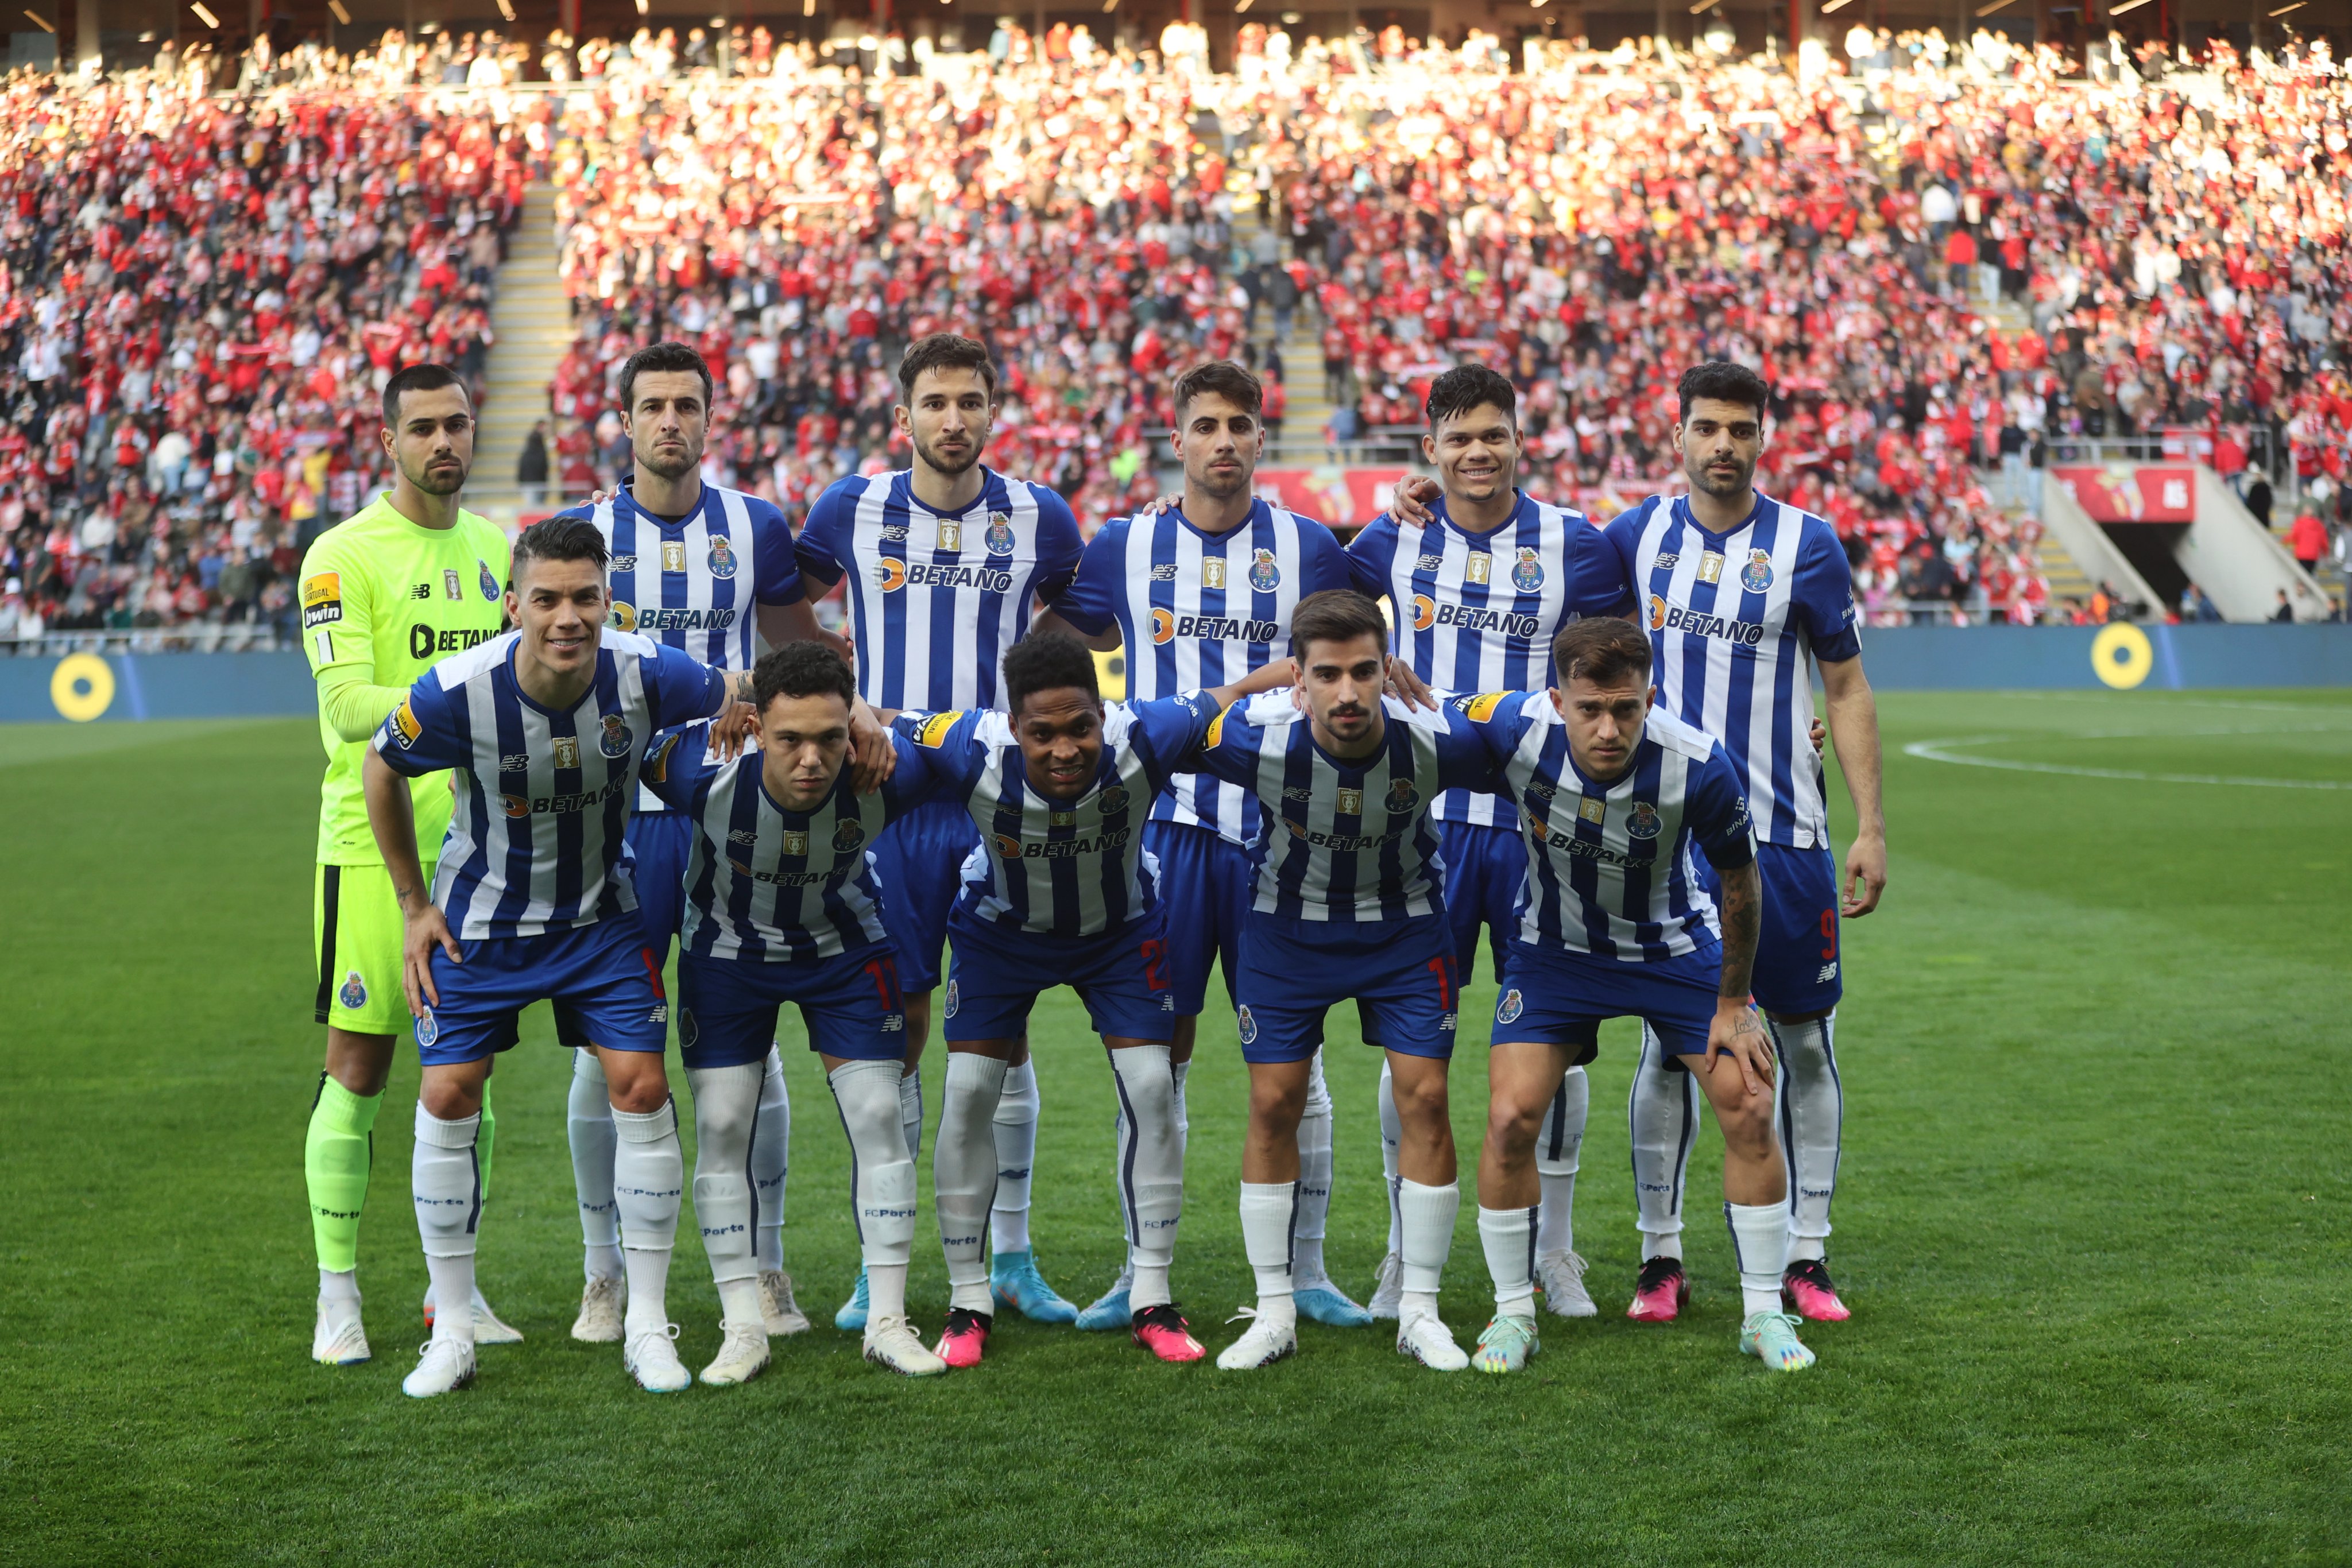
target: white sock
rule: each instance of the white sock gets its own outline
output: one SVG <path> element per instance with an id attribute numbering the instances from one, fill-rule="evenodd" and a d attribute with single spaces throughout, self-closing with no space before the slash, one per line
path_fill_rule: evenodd
<path id="1" fill-rule="evenodd" d="M 655 1111 L 645 1113 L 611 1112 L 617 1137 L 614 1186 L 621 1224 L 628 1295 L 625 1322 L 629 1333 L 667 1328 L 666 1286 L 683 1193 L 684 1168 L 674 1103 L 667 1102 Z"/>
<path id="2" fill-rule="evenodd" d="M 869 1323 L 904 1315 L 906 1281 L 917 1213 L 917 1170 L 905 1147 L 903 1125 L 898 1117 L 897 1086 L 902 1064 L 891 1061 L 844 1062 L 828 1075 L 852 1152 L 851 1189 L 853 1213 L 868 1283 Z"/>
<path id="3" fill-rule="evenodd" d="M 1644 1023 L 1643 1043 L 1629 1096 L 1632 1155 L 1637 1200 L 1637 1226 L 1643 1237 L 1643 1257 L 1682 1258 L 1683 1197 L 1691 1151 L 1696 1142 L 1699 1121 L 1697 1086 L 1686 1071 L 1668 1070 L 1659 1037 Z"/>
<path id="4" fill-rule="evenodd" d="M 1782 1204 L 1744 1206 L 1725 1202 L 1724 1210 L 1738 1264 L 1745 1315 L 1782 1311 L 1781 1281 L 1787 1260 L 1787 1222 Z"/>
<path id="5" fill-rule="evenodd" d="M 773 1042 L 765 1061 L 750 1156 L 750 1176 L 754 1202 L 754 1250 L 760 1270 L 782 1270 L 782 1241 L 791 1135 L 791 1107 L 779 1050 Z"/>
<path id="6" fill-rule="evenodd" d="M 902 1133 L 910 1160 L 919 1160 L 924 1125 L 924 1111 L 921 1083 L 919 1071 L 908 1071 L 903 1074 L 898 1089 L 902 1124 Z"/>
<path id="7" fill-rule="evenodd" d="M 1029 1222 L 1031 1183 L 1040 1106 L 1033 1061 L 1025 1061 L 1007 1071 L 992 1124 L 998 1170 L 990 1219 L 992 1251 L 996 1255 L 1030 1250 Z"/>
<path id="8" fill-rule="evenodd" d="M 1398 1185 L 1400 1178 L 1401 1122 L 1394 1101 L 1392 1073 L 1384 1055 L 1379 1084 L 1378 1104 L 1381 1138 L 1383 1173 L 1388 1192 L 1390 1220 L 1387 1252 L 1394 1256 L 1402 1251 L 1402 1216 L 1397 1203 Z"/>
<path id="9" fill-rule="evenodd" d="M 1590 1085 L 1583 1067 L 1570 1067 L 1538 1134 L 1536 1161 L 1540 1185 L 1540 1203 L 1535 1244 L 1538 1257 L 1573 1250 L 1573 1203 L 1575 1184 L 1589 1111 Z"/>
<path id="10" fill-rule="evenodd" d="M 935 1203 L 950 1289 L 950 1306 L 982 1312 L 992 1312 L 982 1248 L 997 1168 L 992 1123 L 1007 1069 L 1006 1062 L 973 1052 L 950 1052 L 947 1065 L 942 1115 L 934 1153 Z"/>
<path id="11" fill-rule="evenodd" d="M 479 1114 L 446 1121 L 433 1116 L 421 1103 L 416 1106 L 412 1166 L 412 1191 L 421 1241 L 437 1301 L 433 1337 L 471 1343 L 474 1337 L 473 1308 L 474 1266 L 481 1198 L 476 1148 Z"/>
<path id="12" fill-rule="evenodd" d="M 357 1285 L 355 1270 L 343 1271 L 330 1270 L 322 1268 L 320 1271 L 320 1300 L 321 1303 L 359 1305 L 361 1298 Z"/>
<path id="13" fill-rule="evenodd" d="M 1293 1272 L 1295 1281 L 1307 1288 L 1328 1284 L 1323 1251 L 1332 1190 L 1334 1164 L 1332 1104 L 1323 1073 L 1322 1051 L 1318 1049 L 1311 1061 L 1306 1103 L 1297 1133 L 1301 1171 L 1298 1186 L 1298 1213 L 1294 1240 Z"/>
<path id="14" fill-rule="evenodd" d="M 1398 1202 L 1402 1217 L 1402 1288 L 1401 1318 L 1414 1309 L 1434 1312 L 1443 1268 L 1448 1254 L 1460 1202 L 1458 1183 L 1430 1186 L 1400 1176 Z"/>
<path id="15" fill-rule="evenodd" d="M 1174 1086 L 1176 1120 L 1180 1135 L 1189 1134 L 1189 1118 L 1185 1092 L 1186 1082 L 1191 1063 L 1189 1060 L 1181 1062 L 1172 1062 L 1171 1067 Z"/>
<path id="16" fill-rule="evenodd" d="M 567 1133 L 586 1256 L 584 1269 L 587 1279 L 618 1278 L 622 1273 L 613 1176 L 616 1140 L 611 1117 L 609 1091 L 601 1063 L 593 1049 L 573 1051 L 573 1070 L 567 1093 Z"/>
<path id="17" fill-rule="evenodd" d="M 1782 1066 L 1779 1082 L 1781 1144 L 1789 1171 L 1790 1261 L 1823 1260 L 1841 1153 L 1843 1101 L 1842 1083 L 1834 1057 L 1834 1012 L 1822 1019 L 1787 1025 L 1766 1020 Z"/>
<path id="18" fill-rule="evenodd" d="M 753 1232 L 756 1207 L 749 1171 L 763 1072 L 762 1064 L 755 1062 L 727 1067 L 687 1070 L 692 1097 L 698 1147 L 693 1183 L 695 1214 L 722 1304 L 730 1303 L 729 1285 L 741 1283 L 753 1305 L 751 1318 L 758 1319 Z M 737 1321 L 732 1309 L 724 1313 L 728 1321 Z"/>
<path id="19" fill-rule="evenodd" d="M 1121 1103 L 1123 1133 L 1120 1153 L 1120 1193 L 1129 1225 L 1129 1260 L 1132 1269 L 1129 1300 L 1132 1312 L 1170 1302 L 1169 1277 L 1183 1202 L 1181 1137 L 1176 1127 L 1174 1078 L 1166 1044 L 1150 1044 L 1108 1051 Z"/>
<path id="20" fill-rule="evenodd" d="M 1246 1257 L 1255 1275 L 1259 1316 L 1295 1319 L 1291 1262 L 1292 1228 L 1297 1209 L 1297 1182 L 1258 1184 L 1245 1181 L 1240 1184 L 1240 1218 Z"/>
<path id="21" fill-rule="evenodd" d="M 1483 1249 L 1495 1286 L 1497 1316 L 1534 1316 L 1532 1269 L 1536 1251 L 1534 1210 L 1530 1208 L 1490 1209 L 1482 1206 L 1478 1210 L 1477 1224 Z"/>

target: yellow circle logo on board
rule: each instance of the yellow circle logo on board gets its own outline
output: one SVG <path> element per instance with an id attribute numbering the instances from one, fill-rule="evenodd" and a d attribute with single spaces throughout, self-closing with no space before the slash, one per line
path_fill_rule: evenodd
<path id="1" fill-rule="evenodd" d="M 61 660 L 53 673 L 49 689 L 53 704 L 61 716 L 75 723 L 97 720 L 110 708 L 117 688 L 113 671 L 102 659 L 89 653 L 74 653 Z"/>
<path id="2" fill-rule="evenodd" d="M 2119 622 L 2105 626 L 2095 635 L 2092 646 L 2092 662 L 2095 674 L 2106 686 L 2120 690 L 2133 689 L 2143 684 L 2153 667 L 2153 647 L 2147 634 L 2136 625 Z"/>

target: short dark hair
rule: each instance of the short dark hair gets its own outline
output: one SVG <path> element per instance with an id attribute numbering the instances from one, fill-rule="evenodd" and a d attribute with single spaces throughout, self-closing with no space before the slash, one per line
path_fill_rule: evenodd
<path id="1" fill-rule="evenodd" d="M 1311 642 L 1347 642 L 1370 634 L 1386 644 L 1389 628 L 1376 601 L 1353 590 L 1327 590 L 1306 596 L 1297 602 L 1291 618 L 1291 653 L 1301 659 Z"/>
<path id="2" fill-rule="evenodd" d="M 421 362 L 402 367 L 392 375 L 381 392 L 383 418 L 385 428 L 396 428 L 399 422 L 399 406 L 402 396 L 410 391 L 424 392 L 441 390 L 455 385 L 464 389 L 463 379 L 449 366 L 434 362 Z"/>
<path id="3" fill-rule="evenodd" d="M 832 649 L 815 641 L 793 641 L 775 648 L 758 660 L 753 669 L 753 698 L 755 709 L 763 714 L 770 703 L 779 696 L 796 698 L 824 695 L 840 696 L 845 706 L 854 706 L 856 694 L 854 678 L 846 663 Z"/>
<path id="4" fill-rule="evenodd" d="M 1182 372 L 1174 382 L 1171 403 L 1175 423 L 1181 424 L 1188 403 L 1200 396 L 1213 393 L 1223 396 L 1255 417 L 1261 414 L 1263 407 L 1263 386 L 1257 375 L 1231 360 L 1217 360 L 1196 365 Z"/>
<path id="5" fill-rule="evenodd" d="M 1733 362 L 1714 360 L 1687 369 L 1678 380 L 1678 420 L 1687 420 L 1692 402 L 1702 397 L 1755 407 L 1759 424 L 1766 415 L 1770 396 L 1769 385 L 1754 370 Z"/>
<path id="6" fill-rule="evenodd" d="M 523 562 L 530 558 L 545 560 L 593 560 L 601 570 L 608 567 L 610 556 L 603 534 L 586 517 L 559 514 L 536 522 L 519 532 L 511 550 L 510 582 L 519 581 Z"/>
<path id="7" fill-rule="evenodd" d="M 1553 642 L 1552 654 L 1559 683 L 1563 687 L 1580 676 L 1603 686 L 1617 685 L 1630 675 L 1646 682 L 1652 666 L 1652 647 L 1648 636 L 1630 622 L 1615 617 L 1589 617 L 1569 623 Z"/>
<path id="8" fill-rule="evenodd" d="M 931 333 L 908 345 L 896 372 L 903 398 L 911 405 L 916 381 L 925 371 L 962 370 L 975 371 L 982 382 L 992 404 L 995 400 L 999 374 L 987 347 L 976 340 L 944 331 Z"/>
<path id="9" fill-rule="evenodd" d="M 1433 381 L 1425 403 L 1425 413 L 1433 432 L 1442 420 L 1464 414 L 1487 403 L 1496 406 L 1515 423 L 1517 394 L 1512 382 L 1487 365 L 1465 362 L 1444 371 Z"/>
<path id="10" fill-rule="evenodd" d="M 1099 705 L 1100 699 L 1098 674 L 1092 653 L 1077 638 L 1066 632 L 1052 632 L 1029 636 L 1015 644 L 1003 658 L 1003 675 L 1008 714 L 1017 716 L 1029 696 L 1040 691 L 1071 688 L 1081 689 Z"/>
<path id="11" fill-rule="evenodd" d="M 710 370 L 704 357 L 688 344 L 667 340 L 636 350 L 624 364 L 619 379 L 619 392 L 623 413 L 634 413 L 634 389 L 637 377 L 644 372 L 693 372 L 700 377 L 707 413 L 716 385 Z"/>

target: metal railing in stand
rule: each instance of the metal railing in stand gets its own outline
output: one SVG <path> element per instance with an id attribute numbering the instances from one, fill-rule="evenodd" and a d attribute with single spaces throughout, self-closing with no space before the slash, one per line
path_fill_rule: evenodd
<path id="1" fill-rule="evenodd" d="M 15 632 L 0 633 L 0 656 L 61 657 L 76 653 L 108 655 L 120 653 L 280 652 L 296 645 L 271 622 L 215 623 L 197 622 L 162 627 L 43 632 L 28 635 Z"/>

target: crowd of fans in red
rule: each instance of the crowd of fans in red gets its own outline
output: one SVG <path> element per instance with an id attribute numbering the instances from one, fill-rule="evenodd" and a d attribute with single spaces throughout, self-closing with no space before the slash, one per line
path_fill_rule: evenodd
<path id="1" fill-rule="evenodd" d="M 310 534 L 358 508 L 386 478 L 377 389 L 399 364 L 428 358 L 458 366 L 478 387 L 489 342 L 490 282 L 530 174 L 524 120 L 470 110 L 430 111 L 351 91 L 257 101 L 208 97 L 195 69 L 79 84 L 19 72 L 0 90 L 0 638 L 42 632 L 150 627 L 200 620 L 259 631 L 285 619 L 294 570 Z"/>
<path id="2" fill-rule="evenodd" d="M 373 388 L 392 363 L 430 355 L 480 369 L 488 273 L 532 168 L 555 183 L 561 271 L 580 333 L 551 385 L 554 482 L 572 492 L 612 483 L 626 467 L 614 381 L 630 348 L 663 336 L 697 342 L 725 379 L 710 473 L 797 509 L 841 473 L 905 461 L 889 421 L 897 347 L 942 326 L 988 340 L 1006 378 L 992 461 L 1061 488 L 1088 526 L 1153 492 L 1171 372 L 1205 356 L 1244 357 L 1278 382 L 1315 377 L 1336 411 L 1323 430 L 1276 424 L 1288 447 L 1362 459 L 1416 425 L 1428 377 L 1465 355 L 1507 367 L 1522 389 L 1531 490 L 1604 515 L 1673 479 L 1671 384 L 1682 366 L 1715 355 L 1758 365 L 1780 396 L 1762 484 L 1836 524 L 1874 613 L 1939 599 L 2011 621 L 2051 614 L 2031 513 L 2045 464 L 2075 443 L 2190 430 L 2225 471 L 2282 453 L 2297 505 L 2349 509 L 2347 86 L 2324 50 L 2109 59 L 2088 78 L 2052 51 L 1869 33 L 1780 62 L 1561 47 L 1516 63 L 1483 34 L 1462 47 L 1327 46 L 1252 27 L 1236 75 L 1212 75 L 1190 42 L 1158 55 L 1006 28 L 971 55 L 884 46 L 850 57 L 768 42 L 552 43 L 541 64 L 563 95 L 318 93 L 205 99 L 174 77 L 84 86 L 13 78 L 0 149 L 0 522 L 12 590 L 0 612 L 58 626 L 267 613 L 306 526 L 352 508 L 377 476 Z M 294 73 L 391 85 L 523 75 L 529 51 L 502 43 L 459 59 L 442 40 Z"/>

